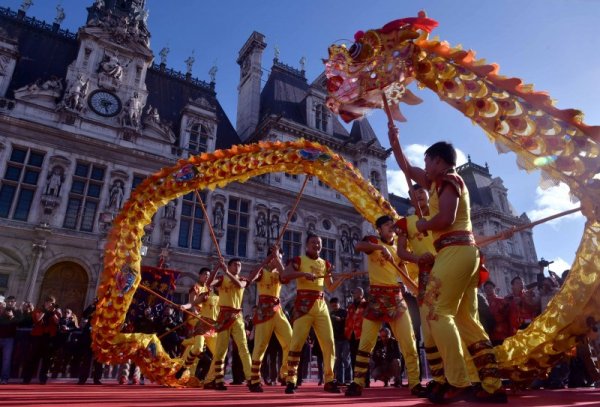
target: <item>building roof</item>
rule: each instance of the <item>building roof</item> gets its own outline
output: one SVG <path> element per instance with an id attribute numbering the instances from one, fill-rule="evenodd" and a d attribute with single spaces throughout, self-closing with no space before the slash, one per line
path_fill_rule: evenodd
<path id="1" fill-rule="evenodd" d="M 382 148 L 382 147 L 376 135 L 367 118 L 366 117 L 359 120 L 355 120 L 351 128 L 350 137 L 353 142 L 361 142 L 365 144 L 372 145 L 376 147 Z"/>
<path id="2" fill-rule="evenodd" d="M 61 30 L 37 19 L 27 17 L 21 18 L 14 12 L 6 8 L 0 8 L 0 26 L 4 32 L 0 34 L 18 42 L 19 57 L 17 61 L 13 76 L 7 92 L 7 97 L 12 98 L 15 90 L 39 80 L 46 80 L 54 76 L 58 78 L 65 78 L 68 66 L 77 57 L 78 47 L 75 33 Z"/>
<path id="3" fill-rule="evenodd" d="M 53 76 L 60 78 L 66 78 L 68 66 L 76 59 L 79 45 L 75 33 L 61 30 L 42 21 L 27 17 L 19 18 L 17 13 L 5 8 L 0 8 L 0 27 L 5 31 L 7 36 L 17 41 L 20 57 L 17 62 L 14 74 L 7 93 L 7 97 L 14 97 L 14 91 L 39 79 L 46 80 Z M 147 104 L 157 108 L 163 123 L 169 123 L 174 133 L 178 136 L 183 107 L 190 101 L 201 97 L 208 101 L 215 110 L 218 125 L 216 145 L 217 149 L 228 148 L 235 144 L 240 144 L 241 140 L 217 99 L 213 84 L 209 84 L 176 71 L 155 65 L 147 70 L 146 83 L 148 94 Z"/>
<path id="4" fill-rule="evenodd" d="M 469 191 L 470 199 L 472 207 L 476 205 L 484 207 L 492 206 L 493 202 L 493 198 L 490 186 L 493 181 L 487 165 L 484 167 L 477 164 L 473 163 L 469 157 L 468 162 L 458 167 L 457 171 L 464 181 Z"/>
<path id="5" fill-rule="evenodd" d="M 402 216 L 406 216 L 409 214 L 409 210 L 413 209 L 410 199 L 398 196 L 392 193 L 390 193 L 388 198 L 390 203 L 394 208 L 398 214 Z"/>
<path id="6" fill-rule="evenodd" d="M 261 91 L 259 121 L 263 120 L 265 116 L 274 115 L 280 116 L 301 125 L 308 126 L 306 114 L 307 109 L 306 102 L 306 98 L 311 87 L 320 88 L 319 83 L 308 84 L 304 72 L 274 60 L 271 72 L 265 85 Z M 345 140 L 349 139 L 350 135 L 337 118 L 333 118 L 333 137 L 341 140 Z"/>
<path id="7" fill-rule="evenodd" d="M 209 102 L 212 107 L 214 107 L 218 125 L 217 130 L 216 149 L 225 149 L 237 144 L 242 143 L 234 127 L 216 98 L 216 94 L 209 84 L 184 76 L 178 72 L 163 69 L 155 65 L 147 71 L 146 84 L 149 92 L 147 104 L 157 108 L 160 114 L 161 121 L 171 123 L 175 135 L 179 134 L 179 124 L 181 120 L 183 108 L 192 100 L 202 98 Z"/>

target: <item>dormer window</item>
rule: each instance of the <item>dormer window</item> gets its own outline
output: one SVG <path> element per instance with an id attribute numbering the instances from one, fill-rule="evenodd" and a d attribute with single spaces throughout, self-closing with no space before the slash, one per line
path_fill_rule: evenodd
<path id="1" fill-rule="evenodd" d="M 315 110 L 315 125 L 316 129 L 326 132 L 327 131 L 328 123 L 328 113 L 327 109 L 324 104 L 317 104 Z"/>
<path id="2" fill-rule="evenodd" d="M 190 136 L 189 140 L 188 149 L 191 154 L 197 154 L 208 151 L 208 146 L 209 130 L 205 125 L 201 124 L 194 124 L 190 130 Z"/>

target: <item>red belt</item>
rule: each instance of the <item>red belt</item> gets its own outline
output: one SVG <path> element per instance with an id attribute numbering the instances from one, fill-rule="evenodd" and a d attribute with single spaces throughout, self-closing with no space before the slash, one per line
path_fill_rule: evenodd
<path id="1" fill-rule="evenodd" d="M 476 246 L 475 239 L 472 232 L 466 231 L 457 231 L 453 232 L 450 232 L 443 235 L 434 241 L 434 246 L 437 252 L 439 252 L 444 248 L 450 246 Z"/>

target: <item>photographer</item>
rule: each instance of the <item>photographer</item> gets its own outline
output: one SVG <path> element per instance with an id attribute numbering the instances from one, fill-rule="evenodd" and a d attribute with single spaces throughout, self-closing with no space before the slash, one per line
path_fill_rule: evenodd
<path id="1" fill-rule="evenodd" d="M 32 313 L 33 327 L 31 334 L 31 346 L 29 354 L 29 358 L 25 366 L 23 374 L 23 384 L 29 384 L 41 359 L 41 365 L 39 373 L 39 380 L 40 384 L 46 384 L 47 380 L 47 373 L 50 366 L 55 349 L 55 341 L 57 334 L 60 320 L 62 316 L 60 309 L 57 305 L 54 297 L 47 296 L 42 307 L 35 308 Z"/>

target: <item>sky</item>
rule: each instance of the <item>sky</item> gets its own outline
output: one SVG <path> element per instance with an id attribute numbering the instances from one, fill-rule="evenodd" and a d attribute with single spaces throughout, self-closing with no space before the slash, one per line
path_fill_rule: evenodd
<path id="1" fill-rule="evenodd" d="M 152 51 L 159 62 L 158 52 L 168 46 L 167 67 L 186 72 L 185 60 L 193 54 L 195 61 L 191 74 L 199 79 L 209 81 L 208 70 L 217 65 L 216 90 L 219 101 L 234 125 L 236 119 L 239 66 L 235 63 L 239 50 L 254 30 L 265 35 L 267 44 L 263 57 L 263 82 L 267 80 L 276 46 L 281 62 L 299 68 L 301 58 L 306 57 L 305 71 L 308 81 L 312 82 L 324 69 L 322 59 L 327 57 L 327 47 L 333 43 L 350 43 L 355 31 L 381 27 L 390 20 L 416 16 L 420 9 L 440 23 L 431 36 L 476 51 L 477 57 L 499 64 L 501 74 L 517 77 L 535 85 L 535 89 L 547 91 L 557 102 L 559 109 L 576 108 L 585 112 L 585 123 L 592 125 L 600 125 L 600 0 L 500 0 L 494 1 L 468 0 L 455 1 L 443 0 L 402 1 L 398 0 L 305 0 L 299 1 L 277 0 L 146 0 Z M 515 153 L 499 155 L 482 130 L 474 125 L 459 112 L 444 103 L 430 90 L 411 89 L 425 101 L 420 106 L 400 106 L 408 121 L 400 124 L 400 140 L 412 162 L 422 163 L 422 153 L 428 145 L 440 140 L 451 141 L 459 151 L 460 165 L 469 155 L 475 164 L 488 165 L 492 176 L 502 178 L 516 214 L 526 213 L 533 221 L 578 205 L 570 200 L 568 188 L 564 185 L 544 190 L 539 187 L 540 172 L 527 173 L 517 168 Z M 580 213 L 534 228 L 534 239 L 538 257 L 553 261 L 552 271 L 563 272 L 573 262 L 581 237 L 585 220 Z M 60 2 L 67 16 L 60 26 L 73 32 L 85 23 L 86 9 L 94 0 L 34 0 L 26 15 L 52 23 L 57 14 L 56 7 Z M 387 160 L 389 191 L 405 196 L 406 187 L 394 158 Z M 388 147 L 386 118 L 383 112 L 377 110 L 368 117 L 382 145 Z M 0 0 L 1 6 L 17 10 L 22 0 Z"/>

